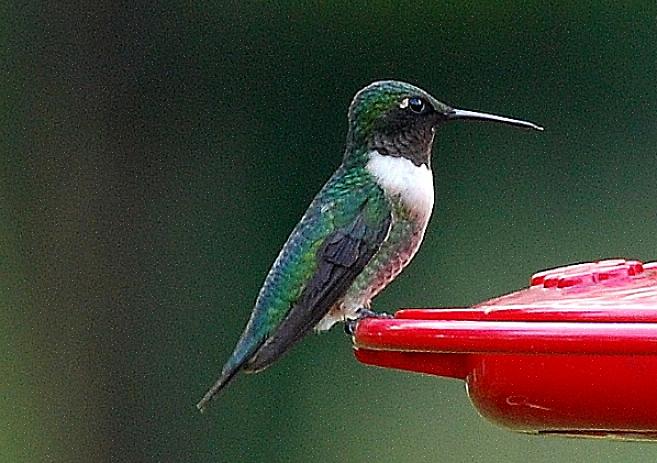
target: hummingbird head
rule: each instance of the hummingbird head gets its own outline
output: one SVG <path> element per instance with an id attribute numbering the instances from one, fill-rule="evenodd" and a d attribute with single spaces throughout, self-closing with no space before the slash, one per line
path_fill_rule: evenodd
<path id="1" fill-rule="evenodd" d="M 489 114 L 457 109 L 439 101 L 422 89 L 404 82 L 388 80 L 375 82 L 362 89 L 355 96 L 348 111 L 349 131 L 347 139 L 347 154 L 357 147 L 365 147 L 368 152 L 374 150 L 383 155 L 407 158 L 417 165 L 425 164 L 429 167 L 435 128 L 442 123 L 452 120 L 465 119 L 491 121 L 539 130 L 543 129 L 532 123 Z"/>

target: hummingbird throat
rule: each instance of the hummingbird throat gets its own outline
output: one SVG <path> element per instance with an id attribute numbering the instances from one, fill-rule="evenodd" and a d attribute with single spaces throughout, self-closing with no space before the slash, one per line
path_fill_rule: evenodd
<path id="1" fill-rule="evenodd" d="M 399 157 L 410 160 L 416 166 L 426 165 L 430 169 L 431 154 L 434 135 L 433 127 L 428 126 L 420 128 L 414 128 L 411 130 L 398 132 L 393 134 L 379 133 L 374 134 L 370 143 L 370 151 L 375 151 L 384 156 Z"/>

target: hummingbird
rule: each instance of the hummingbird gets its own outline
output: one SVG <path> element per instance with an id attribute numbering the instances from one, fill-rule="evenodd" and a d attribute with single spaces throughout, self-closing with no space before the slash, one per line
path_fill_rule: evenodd
<path id="1" fill-rule="evenodd" d="M 352 100 L 348 112 L 348 130 L 342 163 L 315 197 L 287 240 L 267 275 L 245 329 L 216 382 L 196 406 L 203 412 L 210 402 L 240 371 L 251 373 L 262 371 L 278 359 L 312 330 L 323 331 L 342 320 L 353 334 L 355 322 L 363 317 L 382 316 L 370 310 L 371 301 L 408 265 L 420 246 L 433 209 L 434 195 L 431 154 L 436 129 L 446 122 L 458 120 L 491 121 L 539 131 L 543 128 L 533 123 L 490 114 L 454 108 L 437 100 L 427 92 L 411 84 L 392 80 L 373 82 L 359 91 Z"/>

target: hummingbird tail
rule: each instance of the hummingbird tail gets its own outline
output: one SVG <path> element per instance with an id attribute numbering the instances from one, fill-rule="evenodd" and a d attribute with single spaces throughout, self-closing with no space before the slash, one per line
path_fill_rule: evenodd
<path id="1" fill-rule="evenodd" d="M 224 366 L 218 379 L 197 404 L 196 406 L 200 412 L 204 412 L 207 408 L 209 404 L 224 387 L 229 384 L 238 372 L 242 369 L 262 343 L 262 341 L 253 343 L 253 336 L 248 326 L 238 343 L 233 353 Z"/>
<path id="2" fill-rule="evenodd" d="M 228 371 L 224 371 L 219 378 L 196 405 L 197 409 L 202 413 L 208 408 L 209 402 L 213 400 L 216 395 L 233 379 L 238 372 L 239 368 L 233 368 Z"/>

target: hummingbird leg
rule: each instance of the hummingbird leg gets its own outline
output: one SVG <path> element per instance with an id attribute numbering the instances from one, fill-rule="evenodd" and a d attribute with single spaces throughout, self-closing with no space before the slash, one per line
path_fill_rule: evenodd
<path id="1" fill-rule="evenodd" d="M 345 317 L 344 324 L 344 328 L 345 334 L 351 337 L 353 337 L 355 333 L 356 326 L 358 321 L 358 319 L 346 319 Z"/>
<path id="2" fill-rule="evenodd" d="M 354 336 L 357 324 L 361 320 L 367 318 L 379 318 L 381 319 L 394 318 L 394 316 L 390 314 L 383 312 L 376 312 L 364 307 L 356 310 L 357 318 L 353 319 L 349 319 L 345 318 L 344 323 L 344 329 L 346 334 L 353 337 Z"/>

